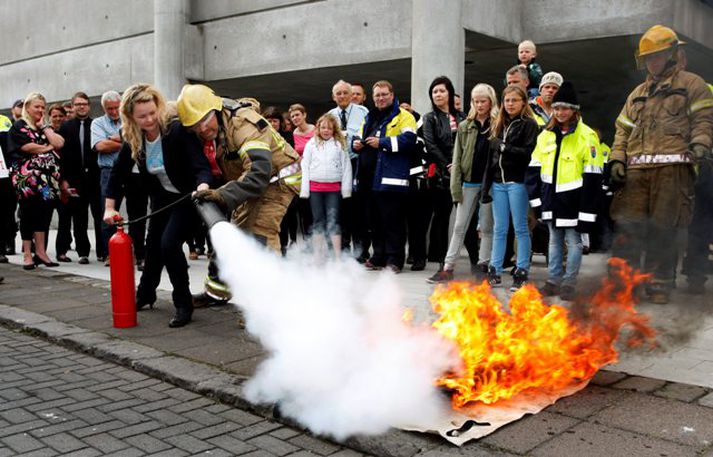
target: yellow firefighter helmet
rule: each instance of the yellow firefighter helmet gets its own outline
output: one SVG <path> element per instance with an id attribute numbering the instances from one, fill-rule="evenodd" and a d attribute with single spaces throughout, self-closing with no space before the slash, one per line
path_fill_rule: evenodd
<path id="1" fill-rule="evenodd" d="M 680 40 L 674 30 L 663 25 L 657 24 L 648 29 L 640 38 L 639 45 L 635 55 L 638 67 L 643 70 L 643 57 L 664 51 L 673 50 L 678 46 L 686 43 Z"/>
<path id="2" fill-rule="evenodd" d="M 223 105 L 222 99 L 215 94 L 212 89 L 204 85 L 196 84 L 186 84 L 183 88 L 177 100 L 177 109 L 179 118 L 183 126 L 189 127 L 196 124 L 210 112 L 214 110 L 220 111 Z"/>

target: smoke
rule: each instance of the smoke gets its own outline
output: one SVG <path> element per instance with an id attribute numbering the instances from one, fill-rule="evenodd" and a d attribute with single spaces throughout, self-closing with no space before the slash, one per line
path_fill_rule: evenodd
<path id="1" fill-rule="evenodd" d="M 303 256 L 293 259 L 281 259 L 229 224 L 219 222 L 211 230 L 211 237 L 217 254 L 222 277 L 230 287 L 245 317 L 247 330 L 259 339 L 270 355 L 258 368 L 254 377 L 245 384 L 245 391 L 249 400 L 256 403 L 278 403 L 282 414 L 295 419 L 316 433 L 329 434 L 340 440 L 355 434 L 379 434 L 391 427 L 416 426 L 423 429 L 433 429 L 450 411 L 449 400 L 435 388 L 434 380 L 457 363 L 454 348 L 429 328 L 409 325 L 403 322 L 402 296 L 392 275 L 368 273 L 353 260 L 314 265 Z"/>

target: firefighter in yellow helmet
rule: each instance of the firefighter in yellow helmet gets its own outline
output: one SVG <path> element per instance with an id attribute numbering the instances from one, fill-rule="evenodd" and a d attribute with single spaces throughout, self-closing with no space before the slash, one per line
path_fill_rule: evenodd
<path id="1" fill-rule="evenodd" d="M 639 67 L 647 70 L 646 80 L 631 92 L 616 122 L 616 133 L 610 157 L 611 184 L 618 187 L 610 209 L 617 228 L 611 254 L 627 260 L 636 267 L 640 266 L 641 253 L 645 251 L 644 271 L 652 273 L 653 279 L 647 290 L 651 302 L 664 304 L 668 302 L 678 256 L 676 238 L 677 230 L 688 226 L 692 216 L 696 164 L 710 157 L 713 131 L 713 96 L 701 77 L 682 70 L 677 64 L 678 48 L 682 43 L 672 29 L 659 25 L 651 27 L 641 38 L 636 56 Z"/>
<path id="2" fill-rule="evenodd" d="M 279 232 L 280 224 L 290 202 L 298 194 L 301 177 L 298 154 L 282 138 L 259 113 L 259 104 L 253 99 L 230 100 L 217 97 L 209 87 L 202 85 L 185 85 L 177 101 L 177 111 L 181 123 L 195 133 L 204 142 L 204 151 L 210 163 L 216 182 L 220 183 L 219 188 L 196 192 L 195 199 L 214 202 L 231 215 L 232 222 L 275 251 L 280 252 Z M 200 307 L 217 302 L 227 302 L 231 297 L 229 289 L 219 278 L 215 262 L 211 260 L 204 293 L 194 297 L 194 306 Z"/>

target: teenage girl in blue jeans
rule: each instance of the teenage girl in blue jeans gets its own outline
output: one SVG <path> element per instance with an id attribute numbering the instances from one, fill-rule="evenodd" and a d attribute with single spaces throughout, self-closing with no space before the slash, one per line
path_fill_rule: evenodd
<path id="1" fill-rule="evenodd" d="M 502 108 L 491 131 L 491 141 L 488 165 L 485 176 L 483 196 L 485 202 L 488 198 L 488 191 L 491 186 L 492 194 L 492 207 L 494 222 L 492 251 L 488 275 L 488 280 L 492 287 L 500 285 L 510 220 L 512 216 L 517 243 L 517 258 L 511 291 L 517 290 L 527 281 L 531 254 L 531 240 L 527 222 L 529 205 L 528 196 L 524 180 L 539 130 L 532 111 L 528 104 L 525 92 L 519 86 L 508 86 L 502 93 Z"/>

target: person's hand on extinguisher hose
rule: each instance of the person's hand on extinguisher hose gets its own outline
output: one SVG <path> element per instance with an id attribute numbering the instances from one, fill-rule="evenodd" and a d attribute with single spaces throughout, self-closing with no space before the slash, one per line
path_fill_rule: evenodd
<path id="1" fill-rule="evenodd" d="M 193 199 L 197 201 L 205 201 L 214 203 L 219 206 L 223 211 L 227 210 L 227 204 L 225 200 L 217 189 L 212 189 L 207 188 L 203 189 L 199 189 L 193 193 Z"/>
<path id="2" fill-rule="evenodd" d="M 120 214 L 115 208 L 115 200 L 111 198 L 105 198 L 105 209 L 103 217 L 104 222 L 109 225 L 115 225 L 119 221 L 123 220 L 123 218 Z"/>

